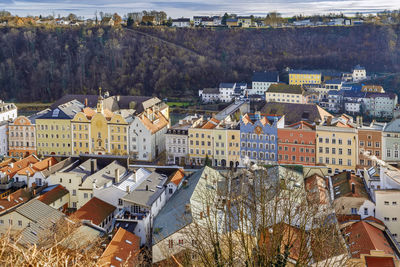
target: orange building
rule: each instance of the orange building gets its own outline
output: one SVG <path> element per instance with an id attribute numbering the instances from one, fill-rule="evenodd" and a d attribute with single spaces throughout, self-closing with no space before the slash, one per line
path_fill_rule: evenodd
<path id="1" fill-rule="evenodd" d="M 300 122 L 278 129 L 278 164 L 292 164 L 311 165 L 315 165 L 316 151 L 316 135 L 315 128 L 310 124 L 301 120 Z"/>
<path id="2" fill-rule="evenodd" d="M 25 157 L 32 154 L 36 154 L 36 133 L 35 128 L 34 119 L 28 118 L 24 116 L 18 116 L 13 122 L 9 124 L 9 136 L 8 134 L 9 142 L 9 155 L 19 157 Z"/>
<path id="3" fill-rule="evenodd" d="M 372 160 L 374 155 L 377 159 L 382 159 L 382 131 L 384 124 L 376 123 L 372 123 L 368 126 L 363 126 L 358 128 L 359 155 L 358 159 L 359 161 L 358 163 L 359 167 L 363 167 L 368 168 L 376 165 L 376 161 Z"/>

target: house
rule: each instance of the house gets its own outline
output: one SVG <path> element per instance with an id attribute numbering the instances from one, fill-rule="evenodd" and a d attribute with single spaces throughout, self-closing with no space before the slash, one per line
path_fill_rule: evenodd
<path id="1" fill-rule="evenodd" d="M 354 67 L 352 71 L 352 80 L 355 82 L 359 82 L 367 79 L 366 73 L 366 69 L 363 67 L 359 65 L 358 65 Z"/>
<path id="2" fill-rule="evenodd" d="M 67 210 L 69 202 L 69 192 L 66 188 L 61 185 L 56 185 L 58 186 L 55 186 L 51 189 L 47 191 L 43 194 L 38 197 L 37 199 L 46 204 L 52 207 L 65 213 Z"/>
<path id="3" fill-rule="evenodd" d="M 260 95 L 264 95 L 266 91 L 268 91 L 269 87 L 273 84 L 275 84 L 279 83 L 279 73 L 276 71 L 265 71 L 263 72 L 254 72 L 252 78 L 252 88 L 248 90 L 249 95 L 257 94 Z"/>
<path id="4" fill-rule="evenodd" d="M 326 105 L 327 110 L 331 112 L 338 113 L 344 110 L 343 103 L 344 103 L 343 98 L 343 92 L 334 90 L 330 90 L 327 95 L 327 107 Z M 361 106 L 361 103 L 359 103 L 359 110 Z"/>
<path id="5" fill-rule="evenodd" d="M 204 103 L 207 103 L 219 101 L 220 94 L 219 89 L 220 88 L 205 88 L 200 90 L 199 91 L 199 96 Z"/>
<path id="6" fill-rule="evenodd" d="M 17 108 L 15 104 L 13 103 L 5 103 L 4 101 L 0 100 L 0 122 L 7 121 L 11 120 L 12 121 L 16 119 L 17 117 Z"/>
<path id="7" fill-rule="evenodd" d="M 202 99 L 203 102 L 207 103 L 220 101 L 223 102 L 230 102 L 236 98 L 244 95 L 247 88 L 247 84 L 245 83 L 220 83 L 218 88 L 207 88 L 199 90 L 199 95 Z"/>
<path id="8" fill-rule="evenodd" d="M 380 93 L 385 93 L 385 91 L 383 87 L 378 85 L 363 85 L 361 91 L 363 92 Z"/>
<path id="9" fill-rule="evenodd" d="M 383 151 L 382 149 L 383 145 L 382 140 L 382 131 L 385 125 L 384 123 L 379 123 L 375 121 L 371 122 L 369 125 L 362 125 L 362 120 L 363 119 L 359 118 L 360 121 L 358 129 L 359 151 L 359 160 L 358 164 L 359 164 L 361 168 L 368 168 L 376 165 L 376 161 L 371 158 L 375 157 L 378 159 L 382 159 L 383 155 Z"/>
<path id="10" fill-rule="evenodd" d="M 226 21 L 226 25 L 229 27 L 237 27 L 239 26 L 238 19 L 236 18 L 227 18 Z"/>
<path id="11" fill-rule="evenodd" d="M 100 257 L 98 262 L 99 266 L 118 266 L 122 265 L 128 267 L 134 267 L 139 264 L 138 259 L 140 251 L 140 238 L 134 234 L 127 231 L 122 228 L 118 228 L 110 243 L 109 243 L 104 251 Z"/>
<path id="12" fill-rule="evenodd" d="M 398 101 L 397 94 L 393 93 L 373 93 L 367 92 L 363 107 L 365 111 L 365 113 L 373 117 L 380 118 L 394 118 L 394 111 L 396 108 Z"/>
<path id="13" fill-rule="evenodd" d="M 168 179 L 167 175 L 163 175 L 153 172 L 147 176 L 145 180 L 132 191 L 122 198 L 124 208 L 118 213 L 117 222 L 136 222 L 136 227 L 134 233 L 140 237 L 141 245 L 148 244 L 151 240 L 151 235 L 154 219 L 165 204 L 167 199 L 166 192 L 166 183 Z"/>
<path id="14" fill-rule="evenodd" d="M 330 178 L 332 186 L 331 190 L 331 194 L 333 201 L 333 205 L 337 214 L 342 215 L 359 215 L 364 218 L 371 216 L 375 216 L 375 204 L 370 199 L 363 182 L 361 178 L 355 175 L 350 172 L 342 172 L 335 175 Z"/>
<path id="15" fill-rule="evenodd" d="M 204 221 L 207 216 L 210 212 L 211 207 L 204 210 L 203 203 L 201 197 L 205 194 L 216 195 L 216 188 L 210 185 L 210 181 L 223 179 L 221 175 L 218 171 L 206 166 L 192 174 L 186 181 L 175 193 L 161 210 L 155 218 L 152 233 L 152 256 L 153 264 L 161 263 L 172 255 L 176 255 L 192 245 L 192 241 L 186 238 L 185 231 L 192 223 Z"/>
<path id="16" fill-rule="evenodd" d="M 172 27 L 176 27 L 180 28 L 189 27 L 191 26 L 190 21 L 190 19 L 188 18 L 180 18 L 178 19 L 173 19 L 172 22 Z"/>
<path id="17" fill-rule="evenodd" d="M 242 27 L 247 28 L 252 26 L 252 18 L 250 16 L 244 17 L 246 16 L 239 16 L 238 18 L 237 16 L 238 26 Z"/>
<path id="18" fill-rule="evenodd" d="M 183 165 L 189 163 L 189 135 L 188 137 L 189 132 L 189 128 L 197 121 L 201 119 L 198 115 L 189 115 L 167 130 L 165 136 L 166 148 L 167 160 L 167 164 Z"/>
<path id="19" fill-rule="evenodd" d="M 397 118 L 392 121 L 388 123 L 383 127 L 382 140 L 383 145 L 382 150 L 383 155 L 382 159 L 386 162 L 391 163 L 395 163 L 399 161 L 400 157 L 399 150 L 400 152 L 400 118 Z"/>
<path id="20" fill-rule="evenodd" d="M 293 70 L 289 71 L 289 84 L 292 85 L 317 84 L 321 84 L 322 79 L 322 75 L 321 71 L 305 70 Z"/>
<path id="21" fill-rule="evenodd" d="M 285 118 L 283 115 L 282 117 L 257 113 L 253 114 L 246 114 L 241 117 L 240 124 L 240 142 L 241 162 L 244 163 L 248 160 L 255 163 L 276 164 L 278 159 L 278 128 L 283 128 L 285 124 Z"/>
<path id="22" fill-rule="evenodd" d="M 35 116 L 28 118 L 25 116 L 18 116 L 15 120 L 9 123 L 9 133 L 8 137 L 9 143 L 9 156 L 16 156 L 25 157 L 31 154 L 37 154 L 36 147 L 36 136 L 35 125 L 34 120 L 35 122 Z"/>
<path id="23" fill-rule="evenodd" d="M 105 202 L 95 197 L 89 200 L 89 201 L 70 216 L 71 219 L 81 221 L 88 222 L 103 229 L 106 232 L 111 232 L 113 229 L 113 221 L 116 214 L 116 207 Z"/>
<path id="24" fill-rule="evenodd" d="M 307 102 L 306 101 L 303 88 L 299 85 L 289 85 L 282 83 L 278 84 L 272 84 L 269 88 L 265 93 L 265 98 L 266 102 L 290 103 L 297 103 L 304 104 Z"/>
<path id="25" fill-rule="evenodd" d="M 1 168 L 0 171 L 0 189 L 7 190 L 12 186 L 14 185 L 15 187 L 17 181 L 14 181 L 14 176 L 21 170 L 29 166 L 38 162 L 39 162 L 39 160 L 35 155 L 31 155 L 15 162 L 11 162 L 7 165 Z"/>
<path id="26" fill-rule="evenodd" d="M 315 157 L 316 153 L 315 141 L 316 137 L 315 126 L 303 121 L 281 128 L 278 128 L 277 132 L 278 140 L 278 164 L 290 164 L 311 165 L 315 165 L 316 163 Z"/>
<path id="27" fill-rule="evenodd" d="M 326 117 L 332 116 L 331 114 L 322 108 L 315 104 L 308 104 L 286 103 L 268 102 L 260 109 L 261 113 L 273 115 L 281 116 L 285 115 L 285 123 L 288 125 L 294 124 L 300 121 L 304 121 L 313 124 L 322 122 Z"/>
<path id="28" fill-rule="evenodd" d="M 171 198 L 176 191 L 181 185 L 184 180 L 185 174 L 184 170 L 182 169 L 178 169 L 172 173 L 169 177 L 169 182 L 167 182 L 167 202 L 169 198 Z"/>
<path id="29" fill-rule="evenodd" d="M 18 171 L 14 177 L 15 182 L 19 183 L 18 187 L 19 186 L 26 186 L 29 188 L 39 186 L 43 186 L 45 183 L 45 181 L 50 174 L 49 170 L 51 166 L 52 166 L 58 163 L 54 157 L 50 157 L 43 160 L 30 165 Z"/>
<path id="30" fill-rule="evenodd" d="M 18 190 L 7 195 L 2 196 L 0 199 L 0 217 L 4 214 L 9 212 L 19 206 L 25 203 L 29 200 L 30 200 L 32 196 L 30 192 L 28 190 L 24 189 L 18 189 Z M 0 220 L 0 226 L 6 222 L 1 220 Z"/>

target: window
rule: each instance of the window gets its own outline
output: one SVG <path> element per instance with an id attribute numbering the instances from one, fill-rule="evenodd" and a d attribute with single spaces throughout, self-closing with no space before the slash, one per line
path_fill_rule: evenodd
<path id="1" fill-rule="evenodd" d="M 119 206 L 123 205 L 123 203 L 122 199 L 118 199 L 118 204 Z"/>
<path id="2" fill-rule="evenodd" d="M 392 221 L 397 221 L 397 217 L 394 217 L 393 216 Z"/>
<path id="3" fill-rule="evenodd" d="M 22 220 L 18 220 L 18 226 L 22 226 Z M 396 220 L 397 220 L 397 219 L 396 218 Z"/>
<path id="4" fill-rule="evenodd" d="M 336 148 L 332 148 L 331 151 L 332 154 L 336 154 Z"/>
<path id="5" fill-rule="evenodd" d="M 393 200 L 392 205 L 397 205 L 397 201 L 394 201 Z"/>
<path id="6" fill-rule="evenodd" d="M 329 154 L 329 148 L 327 146 L 325 149 L 325 153 L 328 154 Z"/>
<path id="7" fill-rule="evenodd" d="M 353 144 L 352 143 L 351 139 L 348 139 L 347 144 L 349 145 Z"/>
<path id="8" fill-rule="evenodd" d="M 357 208 L 351 208 L 351 214 L 357 214 Z"/>
<path id="9" fill-rule="evenodd" d="M 173 248 L 173 240 L 169 240 L 169 248 Z"/>
<path id="10" fill-rule="evenodd" d="M 384 217 L 384 221 L 389 221 L 391 219 L 388 217 Z"/>
<path id="11" fill-rule="evenodd" d="M 384 201 L 384 205 L 389 205 L 389 201 Z"/>
<path id="12" fill-rule="evenodd" d="M 342 148 L 339 148 L 338 150 L 338 154 L 341 155 L 343 154 Z"/>
<path id="13" fill-rule="evenodd" d="M 368 208 L 364 208 L 364 215 L 368 215 Z"/>
<path id="14" fill-rule="evenodd" d="M 76 196 L 76 190 L 74 188 L 72 191 L 72 195 L 75 196 Z"/>
<path id="15" fill-rule="evenodd" d="M 349 167 L 350 165 L 351 167 L 352 163 L 351 159 L 348 159 L 347 164 Z"/>
<path id="16" fill-rule="evenodd" d="M 347 154 L 350 155 L 351 155 L 351 149 L 348 149 Z"/>

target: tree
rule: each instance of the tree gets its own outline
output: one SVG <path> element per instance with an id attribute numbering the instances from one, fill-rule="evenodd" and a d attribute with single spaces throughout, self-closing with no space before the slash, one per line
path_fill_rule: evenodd
<path id="1" fill-rule="evenodd" d="M 73 21 L 77 20 L 77 16 L 75 14 L 71 13 L 67 16 L 67 18 L 68 20 Z"/>
<path id="2" fill-rule="evenodd" d="M 228 13 L 225 13 L 223 16 L 221 21 L 222 25 L 226 25 L 226 22 L 229 17 Z"/>
<path id="3" fill-rule="evenodd" d="M 130 15 L 127 19 L 127 27 L 130 28 L 134 25 L 134 21 L 132 17 Z"/>
<path id="4" fill-rule="evenodd" d="M 121 15 L 120 17 L 118 14 L 119 13 L 114 13 L 114 15 L 112 17 L 114 21 L 114 25 L 120 25 L 122 21 Z"/>

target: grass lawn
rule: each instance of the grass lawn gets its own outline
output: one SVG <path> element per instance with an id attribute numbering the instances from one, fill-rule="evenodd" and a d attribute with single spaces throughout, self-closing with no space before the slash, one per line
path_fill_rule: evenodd
<path id="1" fill-rule="evenodd" d="M 180 107 L 184 108 L 190 106 L 190 103 L 188 102 L 167 102 L 168 106 L 173 107 Z"/>

